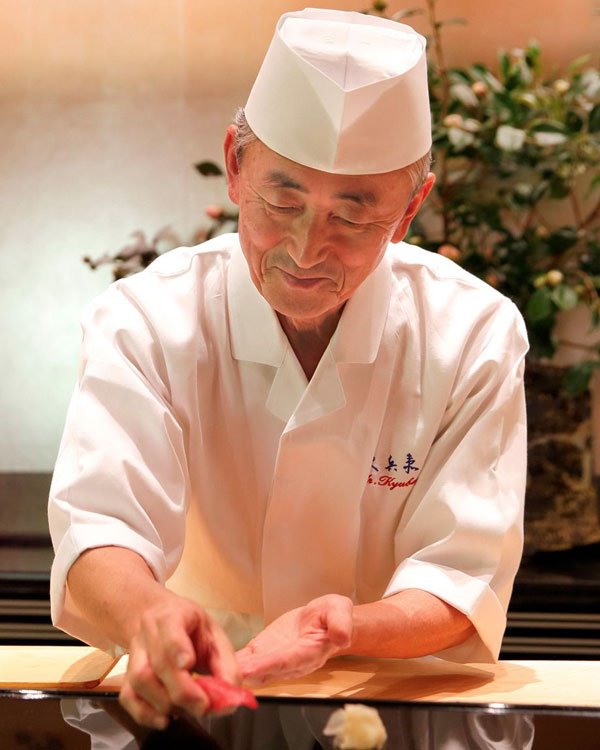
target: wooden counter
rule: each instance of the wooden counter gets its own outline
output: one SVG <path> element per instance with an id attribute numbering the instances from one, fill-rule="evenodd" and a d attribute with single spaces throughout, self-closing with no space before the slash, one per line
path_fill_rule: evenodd
<path id="1" fill-rule="evenodd" d="M 481 706 L 528 706 L 536 708 L 574 708 L 600 712 L 600 662 L 566 661 L 503 661 L 493 665 L 457 665 L 433 659 L 399 660 L 375 660 L 350 657 L 332 660 L 319 670 L 304 678 L 270 685 L 255 691 L 258 697 L 306 698 L 383 702 L 408 702 Z M 126 665 L 126 658 L 118 662 L 105 654 L 90 648 L 57 646 L 44 647 L 0 646 L 0 690 L 31 689 L 110 693 L 119 691 Z"/>

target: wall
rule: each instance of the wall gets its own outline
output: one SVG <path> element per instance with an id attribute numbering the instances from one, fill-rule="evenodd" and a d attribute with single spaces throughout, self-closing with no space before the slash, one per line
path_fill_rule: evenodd
<path id="1" fill-rule="evenodd" d="M 80 337 L 78 320 L 82 307 L 111 281 L 106 268 L 93 273 L 81 263 L 81 255 L 111 253 L 128 242 L 131 231 L 141 228 L 150 235 L 168 223 L 187 241 L 203 221 L 202 207 L 225 196 L 221 182 L 202 181 L 191 168 L 195 160 L 220 155 L 222 133 L 236 105 L 244 101 L 279 14 L 300 6 L 281 0 L 250 0 L 225 3 L 191 0 L 0 0 L 0 206 L 0 345 L 2 368 L 0 395 L 0 471 L 48 471 L 53 466 L 68 400 L 75 378 Z M 481 2 L 473 0 L 439 0 L 440 15 L 468 17 L 470 26 L 447 29 L 448 62 L 495 61 L 497 47 L 524 46 L 533 36 L 541 41 L 547 60 L 556 65 L 597 48 L 599 17 L 593 15 L 594 0 Z M 362 10 L 366 2 L 312 2 L 315 6 Z"/>

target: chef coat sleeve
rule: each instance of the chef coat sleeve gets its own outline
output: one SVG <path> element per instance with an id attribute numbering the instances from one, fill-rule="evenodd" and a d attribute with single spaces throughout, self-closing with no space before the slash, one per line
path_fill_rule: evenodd
<path id="1" fill-rule="evenodd" d="M 523 546 L 523 514 L 526 473 L 526 426 L 523 375 L 527 338 L 522 318 L 512 303 L 504 301 L 486 321 L 475 325 L 471 342 L 467 342 L 454 378 L 444 417 L 409 498 L 395 537 L 395 557 L 398 566 L 385 592 L 385 597 L 410 588 L 424 590 L 442 599 L 467 616 L 477 632 L 461 645 L 436 653 L 439 657 L 462 662 L 488 662 L 497 659 L 506 623 L 506 613 Z M 440 374 L 438 387 L 443 387 L 444 377 Z"/>
<path id="2" fill-rule="evenodd" d="M 85 311 L 82 319 L 83 343 L 78 382 L 71 402 L 50 490 L 49 523 L 55 554 L 51 575 L 51 602 L 52 618 L 55 625 L 90 644 L 109 650 L 113 645 L 83 618 L 69 594 L 66 579 L 70 567 L 85 550 L 105 546 L 116 546 L 130 549 L 142 556 L 159 582 L 164 582 L 175 569 L 183 549 L 185 512 L 189 488 L 184 431 L 170 402 L 169 383 L 162 346 L 150 322 L 137 301 L 131 287 L 118 281 Z"/>

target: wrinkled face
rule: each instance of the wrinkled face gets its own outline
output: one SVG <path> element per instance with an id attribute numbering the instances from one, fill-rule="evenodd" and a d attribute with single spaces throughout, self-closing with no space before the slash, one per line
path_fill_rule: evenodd
<path id="1" fill-rule="evenodd" d="M 316 327 L 336 313 L 380 262 L 388 243 L 400 241 L 431 186 L 427 184 L 411 199 L 412 185 L 409 176 L 402 170 L 383 174 L 350 176 L 330 174 L 300 165 L 276 154 L 259 141 L 249 144 L 238 169 L 233 140 L 235 129 L 229 128 L 225 146 L 230 199 L 239 206 L 239 231 L 241 244 L 254 283 L 261 294 L 278 313 L 293 320 L 298 327 Z"/>

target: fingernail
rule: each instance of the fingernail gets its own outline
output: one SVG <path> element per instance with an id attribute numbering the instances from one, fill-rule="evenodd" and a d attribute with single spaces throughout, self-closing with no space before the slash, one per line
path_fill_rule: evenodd
<path id="1" fill-rule="evenodd" d="M 176 660 L 176 664 L 178 668 L 183 669 L 187 666 L 188 662 L 188 658 L 186 653 L 182 652 L 181 652 L 177 655 Z"/>
<path id="2" fill-rule="evenodd" d="M 168 719 L 163 716 L 159 716 L 154 719 L 154 724 L 155 728 L 159 730 L 165 730 L 168 724 Z"/>

